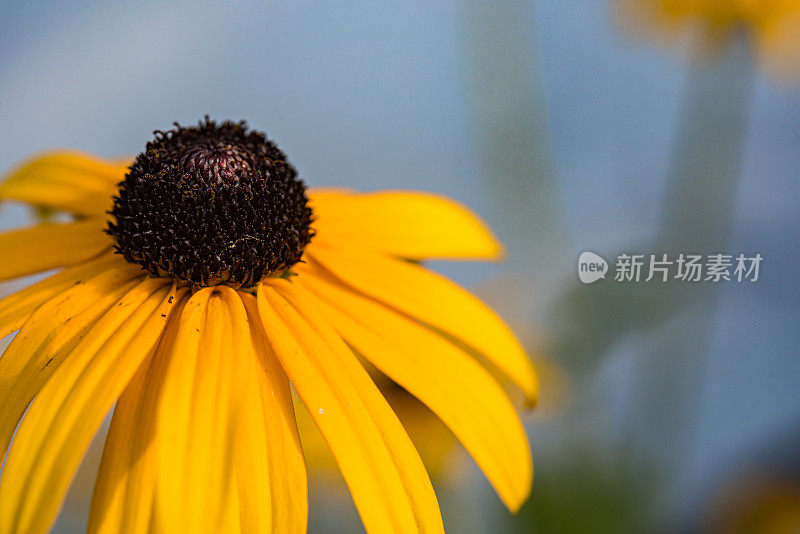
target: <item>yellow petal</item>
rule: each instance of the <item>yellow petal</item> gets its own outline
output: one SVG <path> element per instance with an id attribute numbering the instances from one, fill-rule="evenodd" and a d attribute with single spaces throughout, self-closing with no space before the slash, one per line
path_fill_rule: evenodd
<path id="1" fill-rule="evenodd" d="M 192 296 L 183 309 L 157 407 L 157 427 L 156 454 L 159 465 L 155 509 L 157 523 L 164 532 L 218 532 L 222 525 L 233 494 L 233 453 L 239 413 L 247 408 L 241 402 L 240 383 L 244 380 L 238 348 L 250 339 L 235 339 L 233 332 L 243 314 L 233 314 L 221 294 L 235 292 L 229 287 L 201 289 Z"/>
<path id="2" fill-rule="evenodd" d="M 184 299 L 175 298 L 175 305 L 154 355 L 144 363 L 116 403 L 93 493 L 87 532 L 92 533 L 115 534 L 146 534 L 151 531 L 152 507 L 158 473 L 158 466 L 155 455 L 156 423 L 156 408 L 175 337 Z"/>
<path id="3" fill-rule="evenodd" d="M 502 248 L 488 227 L 473 213 L 464 206 L 443 196 L 427 193 L 405 191 L 386 191 L 362 194 L 350 194 L 342 192 L 311 191 L 310 201 L 315 217 L 316 241 L 351 244 L 355 246 L 373 249 L 405 258 L 414 259 L 436 258 L 441 259 L 498 259 L 502 254 Z"/>
<path id="4" fill-rule="evenodd" d="M 252 532 L 242 527 L 242 513 L 240 509 L 239 497 L 236 484 L 231 484 L 228 489 L 229 493 L 227 497 L 222 499 L 226 504 L 222 517 L 219 529 L 212 534 L 240 534 L 243 532 Z"/>
<path id="5" fill-rule="evenodd" d="M 0 233 L 0 281 L 61 267 L 67 266 L 84 261 L 112 247 L 112 240 L 104 231 L 106 224 L 104 218 L 97 217 L 83 221 L 64 224 L 46 224 L 26 229 Z"/>
<path id="6" fill-rule="evenodd" d="M 81 215 L 101 215 L 112 206 L 112 197 L 116 192 L 118 183 L 124 179 L 129 162 L 112 162 L 77 152 L 53 152 L 37 156 L 24 163 L 0 180 L 0 200 L 13 200 Z"/>
<path id="7" fill-rule="evenodd" d="M 244 532 L 305 533 L 307 524 L 307 482 L 304 458 L 297 429 L 289 381 L 271 349 L 267 344 L 254 296 L 242 292 L 240 296 L 246 308 L 249 331 L 242 329 L 248 324 L 239 322 L 241 331 L 234 333 L 234 337 L 247 341 L 251 346 L 242 345 L 241 351 L 236 351 L 243 364 L 250 366 L 240 386 L 246 396 L 247 409 L 242 411 L 234 459 L 238 488 L 238 498 Z M 235 303 L 230 303 L 231 308 L 237 307 Z"/>
<path id="8" fill-rule="evenodd" d="M 501 371 L 525 393 L 530 403 L 534 403 L 538 395 L 538 381 L 532 364 L 525 351 L 512 332 L 499 316 L 476 297 L 447 279 L 420 266 L 378 254 L 351 248 L 318 246 L 308 255 L 352 288 L 453 336 L 480 353 Z M 309 267 L 301 265 L 299 271 Z"/>
<path id="9" fill-rule="evenodd" d="M 52 524 L 71 480 L 89 443 L 105 417 L 144 359 L 153 349 L 162 331 L 176 291 L 165 284 L 163 280 L 147 279 L 132 289 L 95 325 L 72 351 L 35 398 L 20 425 L 8 454 L 0 482 L 0 532 L 45 533 Z"/>
<path id="10" fill-rule="evenodd" d="M 42 306 L 28 319 L 0 359 L 0 442 L 0 458 L 4 455 L 16 427 L 30 402 L 74 348 L 88 333 L 98 320 L 130 289 L 143 277 L 132 269 L 110 269 L 94 276 L 58 295 Z"/>
<path id="11" fill-rule="evenodd" d="M 340 285 L 331 277 L 317 277 L 304 275 L 302 281 L 317 297 L 314 306 L 332 322 L 334 326 L 355 350 L 393 380 L 424 403 L 443 420 L 474 458 L 510 510 L 517 511 L 527 498 L 531 487 L 533 470 L 530 450 L 525 432 L 510 400 L 500 386 L 485 369 L 466 353 L 418 323 Z"/>
<path id="12" fill-rule="evenodd" d="M 360 363 L 326 321 L 313 308 L 306 297 L 287 280 L 268 280 L 259 287 L 258 306 L 267 337 L 283 367 L 329 445 L 347 483 L 367 532 L 443 532 L 438 503 L 427 474 L 418 454 L 402 426 Z"/>
<path id="13" fill-rule="evenodd" d="M 123 270 L 128 270 L 132 275 L 141 274 L 141 270 L 123 260 L 121 256 L 109 253 L 92 260 L 72 266 L 61 271 L 34 284 L 0 299 L 0 339 L 20 328 L 23 324 L 37 308 L 49 300 L 62 294 L 73 286 L 86 283 L 89 278 L 110 269 Z"/>

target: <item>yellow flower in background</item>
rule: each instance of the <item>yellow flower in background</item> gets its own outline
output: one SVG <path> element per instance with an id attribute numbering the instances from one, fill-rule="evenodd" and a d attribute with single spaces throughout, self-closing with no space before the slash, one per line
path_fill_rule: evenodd
<path id="1" fill-rule="evenodd" d="M 779 78 L 797 78 L 800 74 L 800 1 L 796 0 L 616 0 L 616 6 L 621 19 L 640 33 L 655 33 L 668 39 L 679 38 L 689 33 L 698 38 L 701 51 L 713 51 L 724 45 L 738 33 L 745 33 L 751 41 L 758 60 L 770 73 Z"/>
<path id="2" fill-rule="evenodd" d="M 497 259 L 502 250 L 488 229 L 469 211 L 448 199 L 423 193 L 393 191 L 361 194 L 343 190 L 307 191 L 283 153 L 261 133 L 248 130 L 244 123 L 206 121 L 195 127 L 159 132 L 130 167 L 76 153 L 52 153 L 25 163 L 0 184 L 0 198 L 73 215 L 72 223 L 46 224 L 0 234 L 0 281 L 60 268 L 55 274 L 0 300 L 0 337 L 19 331 L 0 359 L 0 456 L 6 456 L 0 479 L 0 532 L 44 532 L 52 525 L 78 464 L 107 413 L 114 410 L 93 495 L 89 532 L 304 532 L 307 519 L 306 470 L 292 402 L 292 388 L 305 405 L 336 460 L 368 532 L 442 532 L 442 522 L 431 482 L 413 442 L 353 351 L 422 402 L 445 423 L 473 457 L 510 511 L 518 510 L 531 489 L 532 465 L 526 433 L 507 394 L 483 363 L 490 365 L 535 402 L 539 389 L 533 366 L 509 329 L 493 311 L 465 290 L 408 259 Z"/>
<path id="3" fill-rule="evenodd" d="M 706 518 L 707 531 L 722 534 L 794 534 L 800 531 L 800 485 L 796 476 L 792 476 L 790 468 L 787 473 L 771 474 L 757 471 L 753 472 L 738 473 L 734 479 L 727 482 L 713 492 Z"/>

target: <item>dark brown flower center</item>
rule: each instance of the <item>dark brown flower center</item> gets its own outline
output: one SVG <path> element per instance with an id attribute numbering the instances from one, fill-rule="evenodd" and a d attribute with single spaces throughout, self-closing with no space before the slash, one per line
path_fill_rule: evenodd
<path id="1" fill-rule="evenodd" d="M 303 183 L 284 155 L 262 132 L 249 131 L 244 121 L 216 123 L 207 119 L 194 127 L 185 128 L 177 125 L 168 132 L 155 131 L 155 138 L 135 160 L 119 189 L 110 213 L 116 221 L 109 224 L 108 233 L 115 239 L 117 251 L 129 261 L 138 263 L 154 275 L 176 279 L 185 285 L 197 287 L 225 284 L 235 287 L 252 287 L 263 277 L 282 273 L 300 260 L 304 249 L 314 234 L 310 227 L 312 217 Z"/>

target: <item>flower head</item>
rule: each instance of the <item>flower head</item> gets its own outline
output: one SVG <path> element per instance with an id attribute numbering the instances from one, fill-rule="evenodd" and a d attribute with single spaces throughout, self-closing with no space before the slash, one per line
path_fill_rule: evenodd
<path id="1" fill-rule="evenodd" d="M 395 191 L 360 194 L 344 190 L 308 190 L 280 150 L 261 133 L 249 131 L 244 123 L 204 121 L 195 127 L 160 132 L 130 167 L 76 153 L 52 153 L 26 162 L 0 183 L 0 198 L 72 214 L 73 221 L 0 233 L 0 281 L 54 269 L 56 273 L 0 300 L 0 337 L 19 331 L 0 359 L 0 455 L 6 458 L 0 478 L 0 532 L 45 532 L 52 523 L 81 458 L 109 410 L 114 411 L 92 500 L 89 532 L 303 532 L 307 519 L 306 473 L 292 399 L 292 387 L 310 413 L 337 462 L 368 532 L 439 532 L 443 528 L 433 487 L 413 443 L 356 353 L 428 407 L 466 447 L 511 511 L 519 508 L 529 493 L 533 471 L 526 434 L 513 406 L 493 372 L 505 377 L 535 402 L 539 386 L 530 361 L 507 326 L 482 301 L 410 259 L 496 259 L 502 251 L 487 227 L 461 205 L 431 194 Z"/>

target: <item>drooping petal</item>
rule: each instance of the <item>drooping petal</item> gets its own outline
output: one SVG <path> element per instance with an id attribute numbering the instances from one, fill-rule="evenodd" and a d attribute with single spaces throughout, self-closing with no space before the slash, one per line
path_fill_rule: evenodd
<path id="1" fill-rule="evenodd" d="M 43 305 L 29 318 L 0 358 L 0 452 L 0 458 L 4 455 L 14 431 L 30 402 L 70 353 L 92 329 L 97 321 L 112 307 L 116 305 L 121 297 L 144 277 L 131 269 L 109 269 L 98 274 L 69 289 Z M 105 339 L 114 332 L 106 329 L 104 333 Z"/>
<path id="2" fill-rule="evenodd" d="M 240 314 L 232 314 L 221 294 L 234 291 L 224 286 L 201 289 L 192 296 L 183 309 L 157 406 L 156 453 L 159 473 L 155 503 L 156 523 L 163 532 L 217 532 L 221 528 L 234 491 L 233 454 L 239 414 L 245 410 L 239 384 L 243 382 L 241 359 L 236 350 L 243 341 L 234 339 L 234 326 L 242 319 Z"/>
<path id="3" fill-rule="evenodd" d="M 331 321 L 334 326 L 351 346 L 386 375 L 423 402 L 444 421 L 474 458 L 510 510 L 517 511 L 530 493 L 533 472 L 531 453 L 523 426 L 510 400 L 500 386 L 480 364 L 463 351 L 418 323 L 381 305 L 373 300 L 354 293 L 331 277 L 317 277 L 306 273 L 300 280 L 318 297 L 313 305 Z"/>
<path id="4" fill-rule="evenodd" d="M 18 429 L 7 457 L 0 483 L 0 532 L 44 533 L 52 524 L 71 480 L 85 451 L 104 418 L 145 358 L 153 349 L 162 331 L 175 296 L 175 290 L 159 279 L 146 279 L 131 290 L 103 316 L 71 352 L 33 401 Z"/>
<path id="5" fill-rule="evenodd" d="M 108 270 L 127 271 L 132 277 L 141 273 L 141 269 L 124 261 L 121 256 L 109 253 L 65 269 L 34 284 L 0 299 L 0 338 L 18 330 L 37 308 L 51 299 L 60 295 L 74 286 L 84 284 L 89 278 Z"/>
<path id="6" fill-rule="evenodd" d="M 75 264 L 91 258 L 112 246 L 111 238 L 104 233 L 105 219 L 98 217 L 82 221 L 63 224 L 45 224 L 30 228 L 0 233 L 0 281 Z"/>
<path id="7" fill-rule="evenodd" d="M 258 292 L 258 306 L 267 337 L 280 362 L 329 445 L 347 483 L 366 530 L 370 532 L 443 532 L 438 503 L 427 474 L 418 454 L 402 426 L 364 369 L 334 330 L 313 308 L 305 295 L 288 281 L 279 279 L 262 282 Z"/>
<path id="8" fill-rule="evenodd" d="M 125 176 L 129 162 L 108 161 L 78 152 L 54 152 L 40 155 L 25 162 L 0 181 L 0 201 L 13 200 L 81 215 L 100 215 L 110 208 L 118 184 Z"/>
<path id="9" fill-rule="evenodd" d="M 115 407 L 93 493 L 87 532 L 91 534 L 146 534 L 151 531 L 152 510 L 158 473 L 158 466 L 155 455 L 156 445 L 156 407 L 176 334 L 181 311 L 186 297 L 177 300 L 161 339 L 152 357 L 142 365 L 117 402 Z"/>
<path id="10" fill-rule="evenodd" d="M 347 243 L 360 247 L 369 248 L 408 259 L 476 259 L 497 260 L 502 254 L 502 247 L 487 226 L 466 207 L 445 197 L 429 193 L 406 191 L 384 191 L 364 194 L 329 191 L 311 191 L 310 202 L 317 220 L 315 240 L 336 243 Z"/>
<path id="11" fill-rule="evenodd" d="M 234 336 L 250 343 L 251 360 L 245 357 L 249 347 L 241 346 L 243 363 L 253 363 L 247 374 L 248 379 L 240 385 L 247 396 L 247 409 L 242 412 L 234 459 L 238 488 L 239 505 L 242 516 L 242 528 L 244 532 L 302 533 L 306 531 L 308 509 L 306 468 L 296 424 L 291 391 L 287 377 L 266 341 L 255 298 L 250 294 L 240 293 L 249 324 L 249 332 L 235 332 Z"/>
<path id="12" fill-rule="evenodd" d="M 442 276 L 417 265 L 380 254 L 351 248 L 326 246 L 316 246 L 309 256 L 347 285 L 385 304 L 440 330 L 458 339 L 480 353 L 501 371 L 525 393 L 530 403 L 534 403 L 538 395 L 538 381 L 532 364 L 525 351 L 509 328 L 498 315 L 476 297 Z M 315 265 L 300 265 L 297 269 L 302 271 L 314 269 Z"/>

